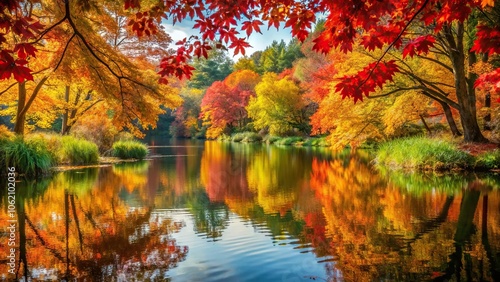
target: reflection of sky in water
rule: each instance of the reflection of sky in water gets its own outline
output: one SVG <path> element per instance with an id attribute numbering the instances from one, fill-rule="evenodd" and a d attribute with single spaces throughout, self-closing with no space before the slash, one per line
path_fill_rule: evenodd
<path id="1" fill-rule="evenodd" d="M 250 221 L 246 220 L 231 212 L 228 225 L 224 230 L 221 237 L 215 241 L 195 232 L 193 218 L 187 210 L 173 210 L 166 213 L 176 221 L 186 222 L 186 227 L 173 235 L 178 245 L 189 245 L 188 257 L 178 267 L 171 270 L 169 274 L 173 281 L 313 281 L 307 277 L 318 277 L 320 282 L 327 278 L 324 264 L 317 263 L 317 259 L 311 251 L 312 248 L 300 248 L 293 237 L 283 234 L 280 239 L 272 240 L 270 231 L 265 228 L 254 226 Z"/>

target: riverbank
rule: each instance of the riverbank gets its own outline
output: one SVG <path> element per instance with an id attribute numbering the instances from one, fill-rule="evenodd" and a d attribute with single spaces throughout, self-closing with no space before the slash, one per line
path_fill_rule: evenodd
<path id="1" fill-rule="evenodd" d="M 486 144 L 462 144 L 450 140 L 446 141 L 441 138 L 419 137 L 407 137 L 376 144 L 362 145 L 361 148 L 374 149 L 374 163 L 378 165 L 385 166 L 394 169 L 427 170 L 443 171 L 464 170 L 479 171 L 500 170 L 500 149 L 499 144 L 490 143 Z M 329 147 L 330 145 L 325 137 L 303 137 L 299 136 L 285 137 L 267 135 L 263 137 L 256 133 L 252 132 L 235 133 L 230 136 L 224 135 L 217 140 L 221 141 L 243 143 L 259 143 L 280 145 L 287 146 L 310 147 Z"/>
<path id="2" fill-rule="evenodd" d="M 19 175 L 23 175 L 28 178 L 35 178 L 46 175 L 53 171 L 67 170 L 69 168 L 107 165 L 125 161 L 132 161 L 144 159 L 149 152 L 146 144 L 132 140 L 120 140 L 113 143 L 111 149 L 104 152 L 99 152 L 98 146 L 94 143 L 88 140 L 71 136 L 63 136 L 56 134 L 48 134 L 36 133 L 25 136 L 4 135 L 0 136 L 0 165 L 3 167 L 13 167 Z"/>
<path id="3" fill-rule="evenodd" d="M 500 149 L 498 144 L 460 144 L 445 140 L 423 137 L 411 137 L 384 142 L 378 147 L 374 161 L 378 165 L 382 165 L 394 169 L 438 170 L 470 170 L 479 171 L 496 170 L 500 169 Z"/>
<path id="4" fill-rule="evenodd" d="M 259 143 L 289 146 L 319 147 L 329 147 L 330 145 L 326 138 L 327 137 L 314 137 L 292 136 L 287 136 L 283 137 L 279 136 L 267 135 L 263 137 L 257 133 L 253 132 L 243 132 L 230 135 L 223 135 L 218 138 L 219 141 L 226 141 L 240 143 Z"/>

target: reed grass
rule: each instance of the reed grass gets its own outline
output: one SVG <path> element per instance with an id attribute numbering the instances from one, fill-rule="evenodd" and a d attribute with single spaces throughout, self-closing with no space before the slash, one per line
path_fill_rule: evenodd
<path id="1" fill-rule="evenodd" d="M 376 154 L 375 162 L 380 165 L 384 165 L 394 168 L 407 168 L 427 170 L 462 169 L 472 167 L 474 162 L 474 157 L 458 149 L 456 145 L 448 141 L 434 139 L 422 137 L 410 137 L 389 141 L 381 144 Z"/>
<path id="2" fill-rule="evenodd" d="M 149 151 L 146 145 L 140 142 L 132 140 L 125 141 L 119 141 L 114 143 L 112 147 L 113 152 L 113 156 L 117 157 L 121 159 L 136 159 L 140 160 L 144 159 L 147 155 Z"/>

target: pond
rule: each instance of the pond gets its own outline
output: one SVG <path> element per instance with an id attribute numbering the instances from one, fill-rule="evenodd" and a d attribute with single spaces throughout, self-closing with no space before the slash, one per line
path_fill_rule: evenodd
<path id="1" fill-rule="evenodd" d="M 406 281 L 448 280 L 495 281 L 500 275 L 500 176 L 495 174 L 458 174 L 448 175 L 405 173 L 373 168 L 367 152 L 334 154 L 326 149 L 297 148 L 212 142 L 174 141 L 168 145 L 151 147 L 152 160 L 61 172 L 43 180 L 16 183 L 15 276 L 24 281 L 219 281 Z M 9 256 L 7 223 L 9 219 L 6 183 L 1 183 L 0 219 L 2 223 L 0 258 L 0 279 L 7 280 Z"/>

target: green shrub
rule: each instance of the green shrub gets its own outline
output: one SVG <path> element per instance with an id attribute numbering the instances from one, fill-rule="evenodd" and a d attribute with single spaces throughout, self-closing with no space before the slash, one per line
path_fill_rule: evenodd
<path id="1" fill-rule="evenodd" d="M 233 142 L 241 142 L 244 138 L 244 133 L 236 133 L 232 135 L 231 140 Z"/>
<path id="2" fill-rule="evenodd" d="M 148 153 L 148 149 L 146 145 L 140 142 L 136 141 L 119 141 L 114 143 L 112 147 L 113 151 L 113 155 L 121 159 L 137 159 L 141 160 L 145 158 Z"/>
<path id="3" fill-rule="evenodd" d="M 280 145 L 299 145 L 297 144 L 303 142 L 303 138 L 301 137 L 295 136 L 293 137 L 285 137 L 281 139 L 276 141 L 275 144 Z"/>
<path id="4" fill-rule="evenodd" d="M 254 132 L 246 132 L 245 131 L 243 140 L 240 142 L 247 143 L 260 142 L 262 139 L 262 137 L 258 134 Z"/>
<path id="5" fill-rule="evenodd" d="M 39 176 L 48 172 L 54 161 L 46 145 L 42 139 L 25 140 L 21 137 L 16 137 L 11 140 L 5 139 L 1 140 L 0 155 L 0 163 L 2 166 L 15 167 L 16 171 L 21 174 L 26 174 L 28 177 Z"/>
<path id="6" fill-rule="evenodd" d="M 281 137 L 272 135 L 267 135 L 263 138 L 263 142 L 267 144 L 273 144 L 277 141 L 281 139 Z"/>
<path id="7" fill-rule="evenodd" d="M 247 143 L 258 142 L 262 140 L 262 138 L 258 133 L 252 132 L 239 132 L 241 133 L 236 133 L 232 135 L 231 140 L 233 142 L 240 142 Z"/>
<path id="8" fill-rule="evenodd" d="M 89 141 L 83 139 L 79 139 L 72 136 L 63 136 L 61 140 L 61 146 L 57 151 L 59 162 L 62 163 L 74 165 L 81 165 L 94 164 L 98 162 L 99 155 L 98 148 L 96 144 Z"/>
<path id="9" fill-rule="evenodd" d="M 475 168 L 480 169 L 500 169 L 500 150 L 495 150 L 490 152 L 486 152 L 477 156 L 476 159 Z"/>
<path id="10" fill-rule="evenodd" d="M 401 168 L 434 169 L 435 170 L 465 168 L 470 167 L 473 163 L 474 158 L 470 155 L 460 150 L 453 144 L 449 142 L 440 140 L 421 137 L 412 137 L 408 138 L 398 139 L 381 144 L 377 152 L 375 160 L 376 164 L 385 165 L 390 167 Z"/>
<path id="11" fill-rule="evenodd" d="M 326 137 L 309 137 L 311 138 L 307 138 L 302 144 L 302 146 L 321 147 L 325 147 L 329 146 L 329 145 L 326 140 Z"/>

